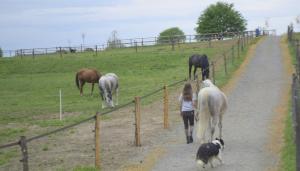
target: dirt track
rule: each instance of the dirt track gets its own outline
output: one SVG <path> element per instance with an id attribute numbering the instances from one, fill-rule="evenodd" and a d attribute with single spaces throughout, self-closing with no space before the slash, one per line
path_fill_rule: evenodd
<path id="1" fill-rule="evenodd" d="M 245 66 L 244 70 L 237 80 L 232 91 L 228 94 L 229 108 L 224 117 L 223 128 L 223 134 L 226 146 L 223 157 L 225 164 L 219 165 L 217 161 L 214 163 L 217 167 L 213 168 L 208 167 L 206 170 L 226 170 L 230 171 L 235 170 L 247 170 L 251 171 L 256 170 L 275 170 L 279 162 L 278 153 L 274 153 L 270 147 L 277 143 L 282 142 L 277 139 L 273 140 L 271 131 L 281 131 L 272 128 L 272 123 L 277 114 L 278 107 L 283 102 L 281 98 L 287 94 L 290 84 L 290 75 L 286 72 L 282 58 L 282 53 L 280 47 L 280 41 L 279 37 L 268 37 L 258 45 L 253 56 L 250 59 L 249 63 Z M 161 148 L 165 150 L 165 155 L 159 159 L 152 170 L 169 171 L 182 171 L 197 170 L 195 162 L 195 156 L 199 143 L 184 144 L 184 138 L 183 129 L 180 124 L 169 137 L 177 137 Z M 274 146 L 280 148 L 281 145 Z"/>

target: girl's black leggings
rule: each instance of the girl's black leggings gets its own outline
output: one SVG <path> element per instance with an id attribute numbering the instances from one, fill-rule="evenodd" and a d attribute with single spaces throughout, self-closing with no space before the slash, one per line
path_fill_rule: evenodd
<path id="1" fill-rule="evenodd" d="M 185 130 L 186 129 L 188 129 L 189 124 L 190 126 L 194 126 L 194 111 L 184 111 L 183 110 L 182 115 L 184 123 Z"/>

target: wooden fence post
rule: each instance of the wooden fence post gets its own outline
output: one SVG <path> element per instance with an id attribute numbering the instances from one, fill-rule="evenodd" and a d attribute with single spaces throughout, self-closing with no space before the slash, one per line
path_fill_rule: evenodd
<path id="1" fill-rule="evenodd" d="M 223 56 L 224 60 L 224 69 L 226 76 L 227 74 L 227 63 L 226 54 L 224 52 Z"/>
<path id="2" fill-rule="evenodd" d="M 169 101 L 168 96 L 168 90 L 166 85 L 162 88 L 164 88 L 164 129 L 165 129 L 169 128 L 168 115 L 169 108 L 168 104 L 169 106 L 168 99 Z"/>
<path id="3" fill-rule="evenodd" d="M 242 35 L 241 42 L 241 51 L 245 50 L 244 49 L 244 35 Z"/>
<path id="4" fill-rule="evenodd" d="M 100 158 L 100 114 L 96 113 L 95 124 L 95 167 L 99 169 L 100 169 L 101 165 Z"/>
<path id="5" fill-rule="evenodd" d="M 295 121 L 294 127 L 295 131 L 295 135 L 296 153 L 296 170 L 299 171 L 300 171 L 300 144 L 299 146 L 300 140 L 300 127 L 299 122 L 300 124 L 299 108 L 299 104 L 298 106 L 299 100 L 299 94 L 298 90 L 299 86 L 299 81 L 297 77 L 298 76 L 293 75 L 292 95 L 293 107 L 293 114 L 294 114 L 293 118 Z"/>
<path id="6" fill-rule="evenodd" d="M 299 40 L 296 40 L 296 46 L 295 44 L 296 48 L 295 46 L 296 50 L 296 59 L 298 67 L 297 66 L 298 70 L 298 73 L 300 73 L 300 54 L 299 49 L 300 51 L 299 45 L 300 47 Z"/>
<path id="7" fill-rule="evenodd" d="M 29 171 L 28 160 L 28 152 L 26 138 L 25 136 L 21 136 L 20 141 L 21 150 L 23 158 L 20 160 L 23 164 L 23 171 Z"/>
<path id="8" fill-rule="evenodd" d="M 213 82 L 215 85 L 215 62 L 213 60 L 211 63 L 212 67 L 212 70 Z"/>
<path id="9" fill-rule="evenodd" d="M 136 41 L 134 42 L 135 46 L 135 50 L 137 53 L 137 42 Z"/>
<path id="10" fill-rule="evenodd" d="M 200 81 L 198 76 L 197 75 L 196 86 L 196 94 L 197 96 L 200 90 Z M 196 102 L 196 104 L 197 104 L 197 103 Z"/>
<path id="11" fill-rule="evenodd" d="M 246 40 L 246 44 L 248 47 L 249 41 L 249 32 L 247 32 L 247 33 L 246 37 L 247 35 Z"/>
<path id="12" fill-rule="evenodd" d="M 98 50 L 98 46 L 96 44 L 95 49 L 96 55 L 97 57 Z"/>
<path id="13" fill-rule="evenodd" d="M 140 97 L 135 97 L 135 145 L 137 146 L 141 146 L 140 133 Z"/>
<path id="14" fill-rule="evenodd" d="M 172 51 L 176 50 L 175 49 L 174 47 L 175 45 L 175 41 L 173 37 L 172 36 L 171 41 Z"/>
<path id="15" fill-rule="evenodd" d="M 238 50 L 237 52 L 238 54 L 238 58 L 240 58 L 240 39 L 238 39 L 238 48 L 237 46 Z"/>
<path id="16" fill-rule="evenodd" d="M 59 47 L 60 56 L 62 59 L 62 49 L 63 48 Z"/>
<path id="17" fill-rule="evenodd" d="M 232 47 L 232 66 L 234 63 L 234 44 Z"/>
<path id="18" fill-rule="evenodd" d="M 35 51 L 36 50 L 32 49 L 32 55 L 34 59 L 35 57 Z"/>

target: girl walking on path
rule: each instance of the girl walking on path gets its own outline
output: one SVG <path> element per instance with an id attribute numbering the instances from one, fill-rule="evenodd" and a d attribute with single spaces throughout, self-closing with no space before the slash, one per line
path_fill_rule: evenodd
<path id="1" fill-rule="evenodd" d="M 194 121 L 194 109 L 196 104 L 195 103 L 196 98 L 192 91 L 192 87 L 190 83 L 186 83 L 184 86 L 183 91 L 179 98 L 180 104 L 180 114 L 183 120 L 184 124 L 185 132 L 187 143 L 188 144 L 193 142 L 193 136 L 192 138 L 193 133 Z"/>

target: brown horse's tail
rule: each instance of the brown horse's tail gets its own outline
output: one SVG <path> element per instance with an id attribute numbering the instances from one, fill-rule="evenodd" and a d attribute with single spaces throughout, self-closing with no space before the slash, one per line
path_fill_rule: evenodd
<path id="1" fill-rule="evenodd" d="M 77 89 L 81 89 L 79 87 L 79 85 L 78 72 L 77 74 L 76 72 L 75 80 L 76 86 L 79 88 Z"/>

